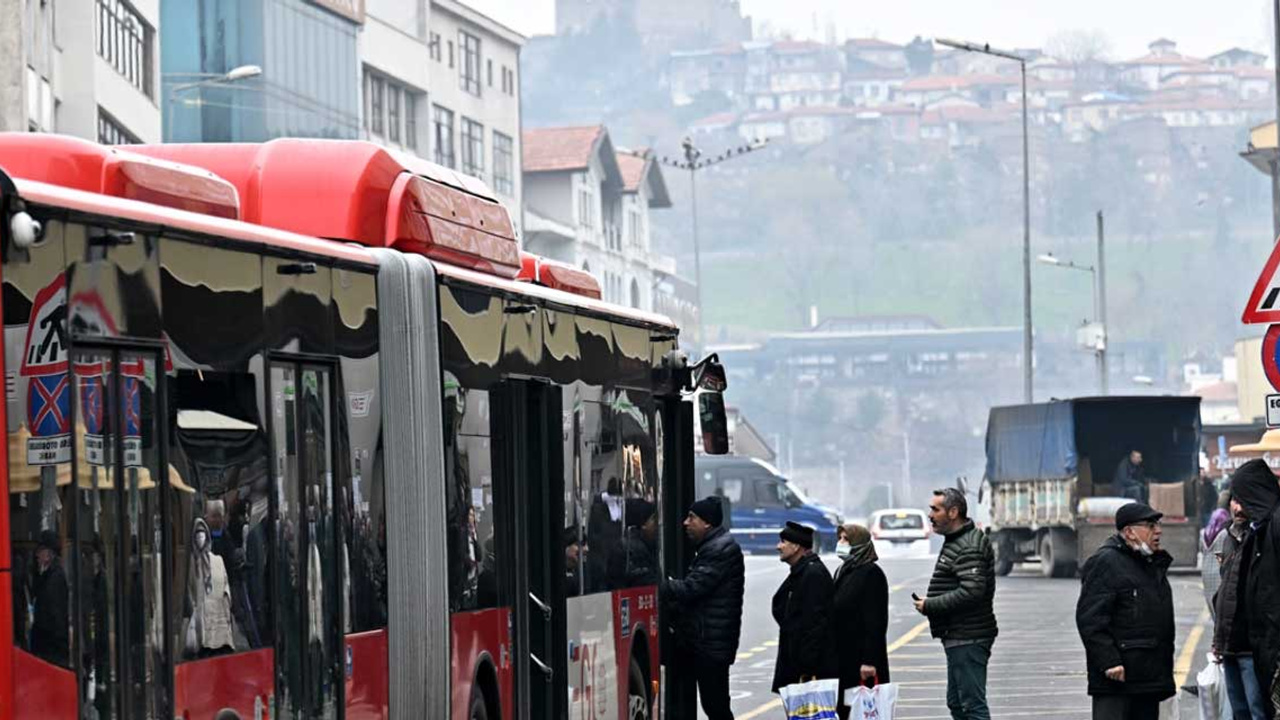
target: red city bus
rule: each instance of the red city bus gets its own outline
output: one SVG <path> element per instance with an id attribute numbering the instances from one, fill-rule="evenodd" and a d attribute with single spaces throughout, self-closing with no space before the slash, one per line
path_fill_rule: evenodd
<path id="1" fill-rule="evenodd" d="M 724 373 L 713 361 L 690 368 L 677 349 L 678 329 L 663 317 L 602 303 L 595 279 L 571 267 L 520 254 L 508 212 L 480 181 L 366 143 L 284 139 L 261 144 L 108 147 L 50 134 L 0 134 L 0 224 L 7 485 L 0 510 L 0 718 L 242 718 L 653 718 L 663 708 L 656 582 L 684 561 L 678 514 L 692 493 L 693 385 L 718 391 Z M 723 404 L 700 399 L 704 427 L 723 429 Z"/>

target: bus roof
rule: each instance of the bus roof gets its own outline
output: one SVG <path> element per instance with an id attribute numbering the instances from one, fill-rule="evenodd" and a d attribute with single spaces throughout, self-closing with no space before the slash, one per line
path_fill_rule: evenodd
<path id="1" fill-rule="evenodd" d="M 235 185 L 242 199 L 242 220 L 318 237 L 344 240 L 372 247 L 391 247 L 508 278 L 515 278 L 521 267 L 518 243 L 509 213 L 482 182 L 443 167 L 369 142 L 295 138 L 281 138 L 262 143 L 141 145 L 131 147 L 130 151 L 205 168 Z"/>
<path id="2" fill-rule="evenodd" d="M 29 202 L 160 226 L 293 252 L 329 257 L 358 264 L 376 266 L 377 262 L 370 252 L 360 247 L 332 242 L 272 228 L 257 226 L 238 221 L 163 206 L 141 201 L 112 197 L 20 178 L 13 178 L 19 196 Z"/>

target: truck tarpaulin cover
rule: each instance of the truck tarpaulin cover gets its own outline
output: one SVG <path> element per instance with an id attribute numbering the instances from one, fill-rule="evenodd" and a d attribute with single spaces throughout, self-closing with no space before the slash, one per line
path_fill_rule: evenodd
<path id="1" fill-rule="evenodd" d="M 1072 405 L 1069 401 L 991 408 L 986 439 L 987 463 L 986 476 L 992 483 L 1041 478 L 1066 478 L 1076 475 L 1078 460 L 1075 441 Z"/>
<path id="2" fill-rule="evenodd" d="M 986 441 L 987 459 L 986 477 L 994 483 L 1039 479 L 1066 479 L 1080 474 L 1085 463 L 1091 466 L 1093 483 L 1110 484 L 1114 471 L 1131 450 L 1143 451 L 1145 472 L 1152 482 L 1179 482 L 1197 476 L 1200 448 L 1199 397 L 1146 396 L 1114 397 L 1082 398 L 1045 403 L 992 408 L 990 415 Z"/>

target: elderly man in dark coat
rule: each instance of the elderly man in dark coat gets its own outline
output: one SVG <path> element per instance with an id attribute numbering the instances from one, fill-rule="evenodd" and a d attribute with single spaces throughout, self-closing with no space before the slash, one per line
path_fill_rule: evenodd
<path id="1" fill-rule="evenodd" d="M 1280 692 L 1280 585 L 1280 485 L 1265 460 L 1255 458 L 1233 473 L 1232 495 L 1243 507 L 1251 524 L 1242 548 L 1242 563 L 1248 563 L 1247 571 L 1243 571 L 1243 597 L 1248 626 L 1248 636 L 1256 675 L 1264 696 L 1271 701 L 1265 703 L 1269 719 L 1275 717 L 1277 696 Z"/>
<path id="2" fill-rule="evenodd" d="M 1115 522 L 1118 531 L 1085 563 L 1076 613 L 1077 629 L 1085 647 L 1088 678 L 1088 693 L 1092 696 L 1093 720 L 1157 720 L 1161 701 L 1174 695 L 1174 650 L 1175 632 L 1173 595 L 1166 575 L 1173 558 L 1160 547 L 1162 514 L 1142 503 L 1130 503 L 1117 510 Z"/>
<path id="3" fill-rule="evenodd" d="M 785 686 L 813 679 L 838 677 L 830 619 L 834 590 L 833 580 L 828 570 L 813 550 L 814 530 L 808 527 L 789 521 L 781 532 L 777 548 L 781 560 L 791 566 L 790 572 L 773 597 L 772 613 L 780 628 L 779 640 L 772 691 L 777 692 Z"/>
<path id="4" fill-rule="evenodd" d="M 716 497 L 708 497 L 693 503 L 684 523 L 687 536 L 696 546 L 696 554 L 684 578 L 664 580 L 659 587 L 663 609 L 673 617 L 676 652 L 681 658 L 677 665 L 691 670 L 699 693 L 703 710 L 709 720 L 733 720 L 729 694 L 729 669 L 735 660 L 740 639 L 745 577 L 745 566 L 741 549 L 723 524 L 722 506 Z"/>

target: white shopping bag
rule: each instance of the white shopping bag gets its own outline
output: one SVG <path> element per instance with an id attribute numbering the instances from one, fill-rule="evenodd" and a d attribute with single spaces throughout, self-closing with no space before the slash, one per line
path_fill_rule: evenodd
<path id="1" fill-rule="evenodd" d="M 839 679 L 826 679 L 788 685 L 781 688 L 779 692 L 788 720 L 837 720 L 836 708 L 839 691 Z"/>
<path id="2" fill-rule="evenodd" d="M 1217 663 L 1212 654 L 1206 654 L 1207 664 L 1197 675 L 1198 695 L 1201 720 L 1232 720 L 1233 714 L 1226 688 L 1225 674 L 1221 664 Z"/>
<path id="3" fill-rule="evenodd" d="M 893 683 L 884 683 L 871 688 L 860 686 L 846 689 L 844 697 L 844 704 L 850 707 L 850 720 L 892 720 L 898 694 L 898 686 Z"/>

